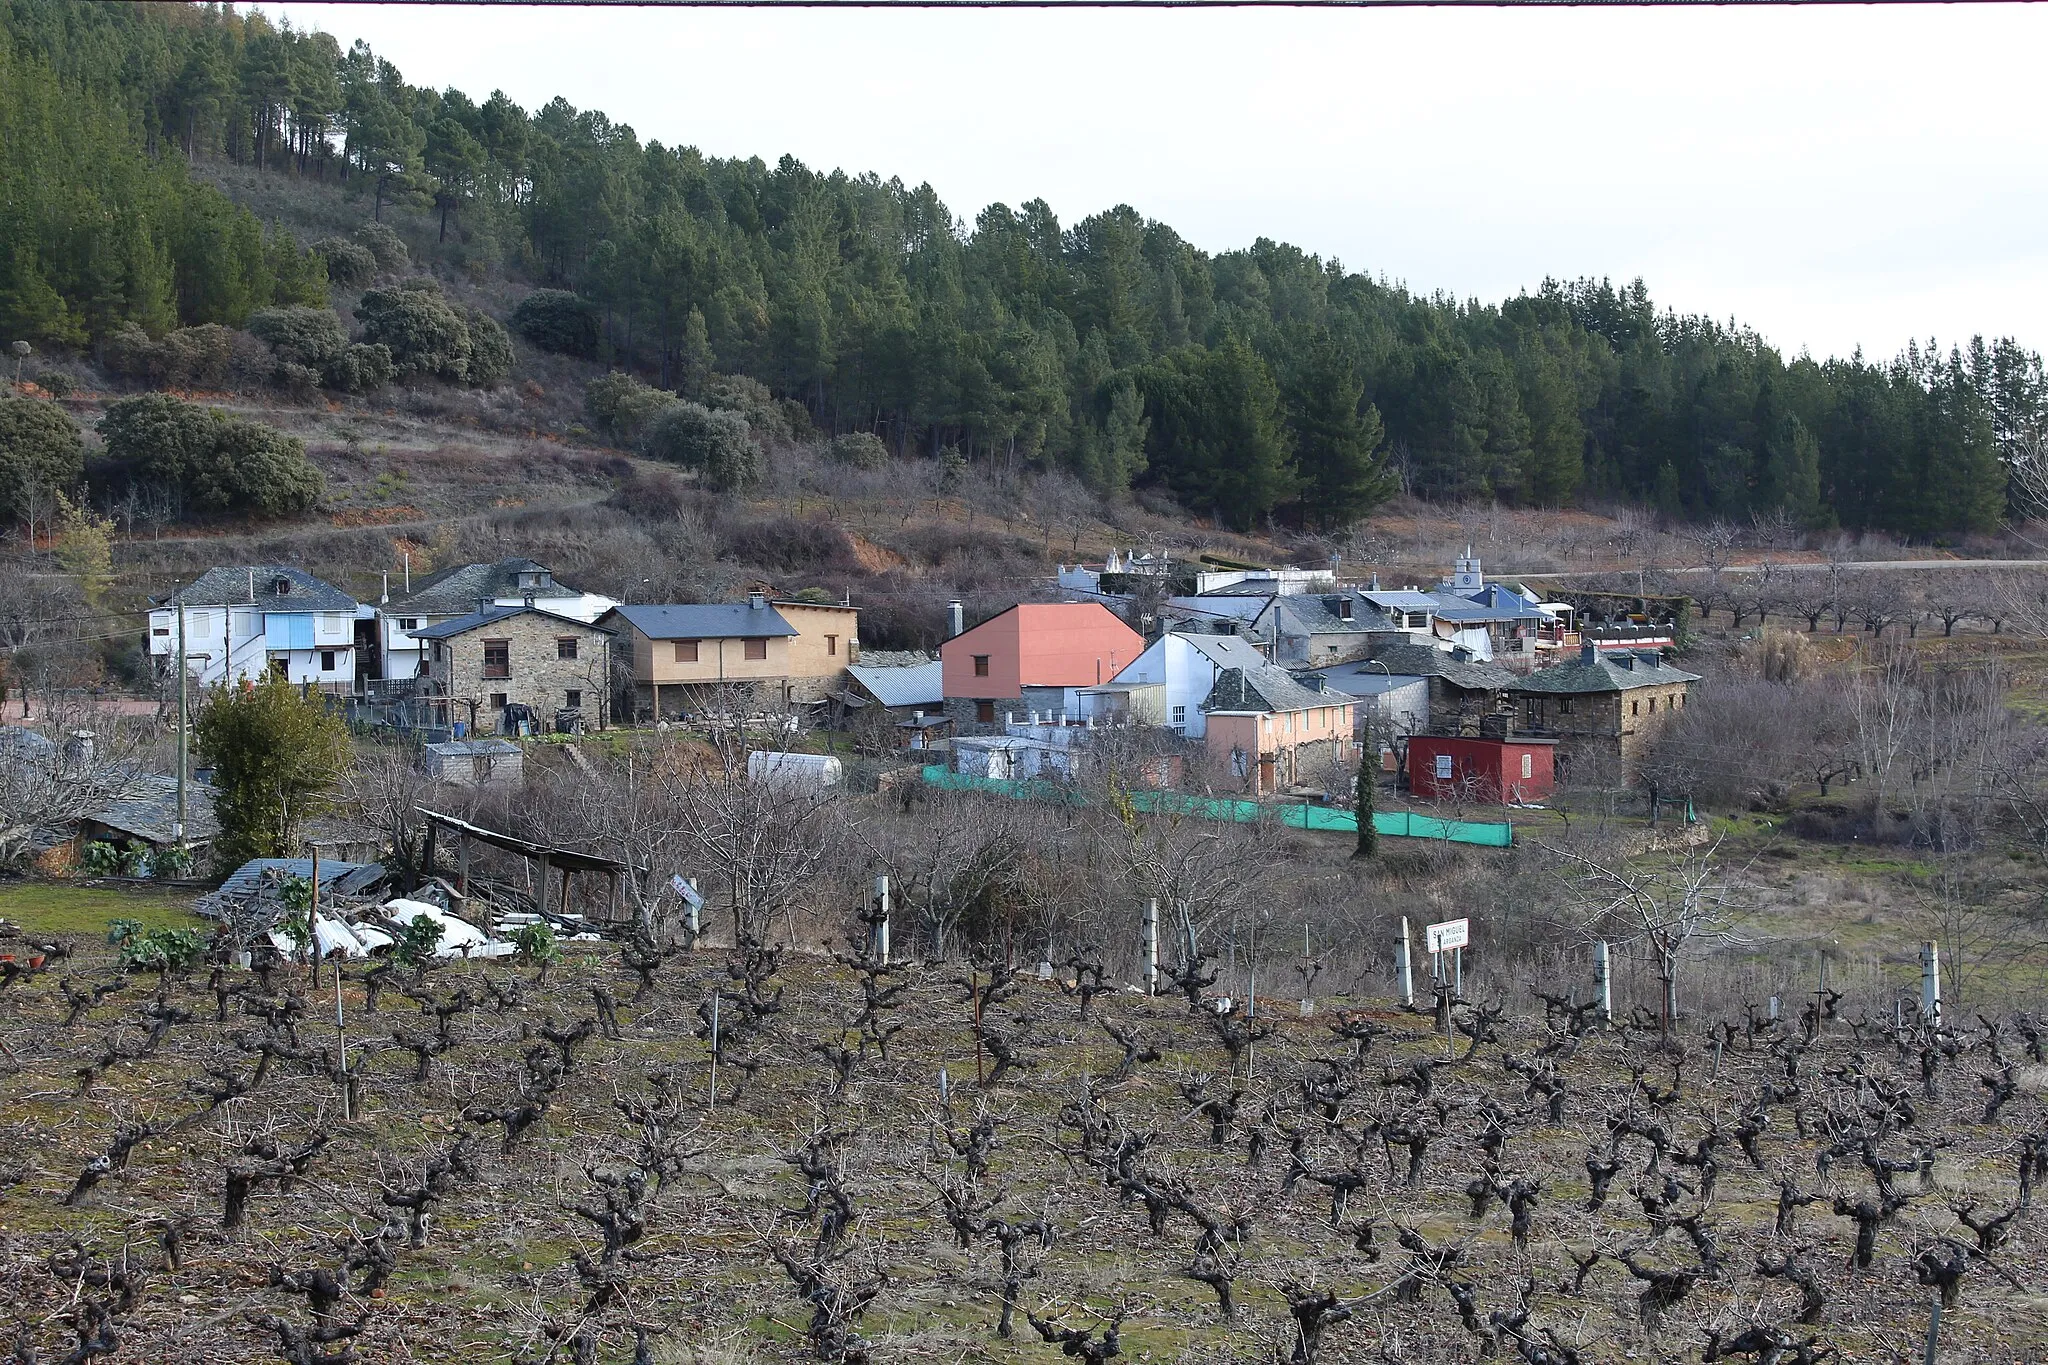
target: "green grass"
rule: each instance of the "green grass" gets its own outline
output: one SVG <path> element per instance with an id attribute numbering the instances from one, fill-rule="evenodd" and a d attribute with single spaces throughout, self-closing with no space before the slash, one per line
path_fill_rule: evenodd
<path id="1" fill-rule="evenodd" d="M 0 918 L 19 924 L 33 934 L 103 936 L 111 919 L 128 918 L 141 921 L 147 928 L 197 928 L 207 923 L 191 911 L 193 893 L 119 887 L 65 885 L 38 881 L 0 882 Z"/>

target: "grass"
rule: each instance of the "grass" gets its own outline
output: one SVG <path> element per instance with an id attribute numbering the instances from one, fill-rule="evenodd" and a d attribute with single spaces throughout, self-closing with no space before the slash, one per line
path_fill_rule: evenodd
<path id="1" fill-rule="evenodd" d="M 191 910 L 192 893 L 117 886 L 71 885 L 37 881 L 0 882 L 0 918 L 18 924 L 33 934 L 102 936 L 112 918 L 128 918 L 141 921 L 146 928 L 197 928 L 207 923 Z"/>

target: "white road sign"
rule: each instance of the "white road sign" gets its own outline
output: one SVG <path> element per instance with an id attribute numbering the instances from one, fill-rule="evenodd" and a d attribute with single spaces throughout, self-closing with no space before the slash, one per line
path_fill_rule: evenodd
<path id="1" fill-rule="evenodd" d="M 1469 939 L 1469 919 L 1460 919 L 1428 925 L 1425 930 L 1427 951 L 1433 954 L 1449 951 L 1467 946 Z"/>
<path id="2" fill-rule="evenodd" d="M 671 877 L 671 888 L 692 908 L 700 908 L 703 904 L 702 896 L 679 873 Z"/>

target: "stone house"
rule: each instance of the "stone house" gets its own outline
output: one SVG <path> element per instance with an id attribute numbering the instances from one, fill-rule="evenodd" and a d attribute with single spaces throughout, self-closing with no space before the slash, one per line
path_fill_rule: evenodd
<path id="1" fill-rule="evenodd" d="M 454 565 L 402 586 L 399 593 L 378 604 L 378 630 L 374 647 L 378 657 L 373 676 L 394 680 L 419 677 L 427 645 L 415 632 L 476 611 L 479 605 L 518 606 L 530 603 L 554 614 L 590 623 L 618 603 L 610 597 L 582 591 L 558 581 L 547 567 L 527 558 L 511 558 L 495 562 Z"/>
<path id="2" fill-rule="evenodd" d="M 1445 733 L 1477 733 L 1487 717 L 1501 715 L 1509 707 L 1508 693 L 1521 679 L 1502 666 L 1478 659 L 1463 647 L 1440 649 L 1432 645 L 1401 643 L 1377 649 L 1372 656 L 1372 670 L 1396 677 L 1423 680 L 1427 685 L 1427 705 L 1419 728 Z"/>
<path id="3" fill-rule="evenodd" d="M 1517 708 L 1516 727 L 1531 734 L 1558 738 L 1558 780 L 1632 782 L 1640 757 L 1674 712 L 1683 708 L 1698 676 L 1670 665 L 1655 651 L 1622 652 L 1602 651 L 1586 641 L 1575 661 L 1546 668 L 1516 681 L 1510 693 Z"/>
<path id="4" fill-rule="evenodd" d="M 426 646 L 423 696 L 437 724 L 464 723 L 473 734 L 515 731 L 518 719 L 533 721 L 538 729 L 553 728 L 560 712 L 575 712 L 581 722 L 601 727 L 608 722 L 606 695 L 611 666 L 612 633 L 600 626 L 558 614 L 535 605 L 499 606 L 495 604 L 413 632 Z"/>

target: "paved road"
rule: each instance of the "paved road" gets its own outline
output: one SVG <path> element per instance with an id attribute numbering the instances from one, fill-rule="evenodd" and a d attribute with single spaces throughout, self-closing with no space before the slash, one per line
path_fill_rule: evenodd
<path id="1" fill-rule="evenodd" d="M 1875 570 L 1903 571 L 1944 570 L 2048 570 L 2048 560 L 2003 559 L 1997 560 L 1969 559 L 1928 559 L 1880 561 L 1842 561 L 1833 566 L 1846 571 Z M 1632 573 L 1638 571 L 1632 566 L 1618 566 L 1611 569 L 1562 572 L 1512 574 L 1515 578 L 1533 580 L 1556 580 Z M 1825 561 L 1771 561 L 1772 572 L 1827 570 L 1831 566 Z M 1661 567 L 1654 571 L 1661 574 L 1692 574 L 1710 572 L 1705 566 Z M 1754 572 L 1762 566 L 1758 563 L 1723 565 L 1722 573 Z"/>

